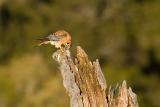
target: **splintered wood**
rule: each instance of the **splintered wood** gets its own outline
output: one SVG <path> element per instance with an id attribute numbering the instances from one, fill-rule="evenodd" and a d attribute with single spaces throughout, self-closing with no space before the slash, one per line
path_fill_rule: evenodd
<path id="1" fill-rule="evenodd" d="M 138 104 L 136 96 L 137 95 L 132 92 L 131 88 L 127 89 L 127 86 L 125 80 L 122 84 L 122 85 L 115 87 L 117 88 L 109 88 L 108 94 L 107 96 L 105 92 L 107 87 L 106 82 L 106 81 L 103 74 L 98 60 L 91 62 L 88 57 L 88 56 L 81 47 L 77 46 L 77 53 L 76 58 L 72 58 L 69 50 L 63 50 L 65 51 L 60 50 L 56 51 L 52 56 L 54 60 L 55 60 L 59 63 L 60 67 L 61 74 L 63 79 L 63 84 L 67 91 L 70 98 L 70 103 L 71 107 L 138 107 Z"/>

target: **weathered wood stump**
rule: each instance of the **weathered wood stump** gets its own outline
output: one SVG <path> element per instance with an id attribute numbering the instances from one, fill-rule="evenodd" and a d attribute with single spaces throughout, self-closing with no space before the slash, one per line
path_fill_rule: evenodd
<path id="1" fill-rule="evenodd" d="M 122 85 L 115 87 L 117 88 L 109 88 L 108 90 L 107 96 L 105 92 L 107 87 L 106 82 L 106 81 L 103 74 L 98 60 L 97 60 L 93 62 L 90 61 L 87 55 L 82 48 L 78 46 L 77 49 L 77 53 L 76 58 L 72 58 L 69 50 L 65 50 L 63 51 L 59 50 L 54 53 L 52 57 L 58 62 L 60 66 L 60 70 L 63 78 L 63 84 L 67 91 L 70 98 L 70 101 L 71 107 L 138 107 L 138 104 L 136 96 L 137 95 L 132 92 L 131 88 L 127 89 L 127 86 L 125 80 L 122 84 Z"/>

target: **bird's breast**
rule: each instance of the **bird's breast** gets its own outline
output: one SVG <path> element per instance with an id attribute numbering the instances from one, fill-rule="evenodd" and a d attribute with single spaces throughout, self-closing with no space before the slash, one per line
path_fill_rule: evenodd
<path id="1" fill-rule="evenodd" d="M 60 48 L 61 46 L 61 44 L 57 41 L 50 41 L 50 44 L 55 46 L 56 48 Z"/>

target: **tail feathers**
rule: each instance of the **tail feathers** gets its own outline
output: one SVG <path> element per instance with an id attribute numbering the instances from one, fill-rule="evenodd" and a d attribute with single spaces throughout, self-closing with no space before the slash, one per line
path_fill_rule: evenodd
<path id="1" fill-rule="evenodd" d="M 50 40 L 48 39 L 50 38 L 38 38 L 40 39 L 36 39 L 40 42 L 38 45 L 39 46 L 43 44 L 48 44 Z"/>
<path id="2" fill-rule="evenodd" d="M 41 42 L 50 41 L 49 38 L 41 38 L 37 39 L 37 40 Z"/>

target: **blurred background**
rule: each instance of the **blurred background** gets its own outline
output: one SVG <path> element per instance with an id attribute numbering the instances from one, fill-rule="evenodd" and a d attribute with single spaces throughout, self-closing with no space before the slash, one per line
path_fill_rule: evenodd
<path id="1" fill-rule="evenodd" d="M 62 79 L 56 62 L 52 60 L 51 55 L 56 49 L 51 46 L 47 45 L 39 47 L 36 46 L 37 42 L 36 39 L 47 35 L 59 29 L 63 29 L 69 32 L 72 36 L 73 46 L 71 50 L 75 54 L 76 46 L 81 45 L 90 57 L 91 60 L 100 59 L 101 66 L 107 81 L 107 85 L 115 86 L 118 82 L 120 83 L 125 79 L 128 85 L 132 87 L 133 91 L 137 94 L 140 107 L 160 107 L 160 27 L 160 0 L 0 0 L 0 107 L 69 107 L 69 99 L 65 90 L 62 84 Z"/>

